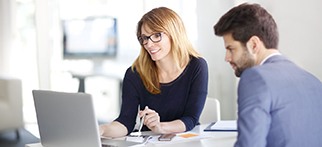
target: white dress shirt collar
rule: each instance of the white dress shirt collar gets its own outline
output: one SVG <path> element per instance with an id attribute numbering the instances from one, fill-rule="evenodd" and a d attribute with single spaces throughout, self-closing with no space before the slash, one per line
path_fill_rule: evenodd
<path id="1" fill-rule="evenodd" d="M 281 55 L 281 53 L 279 52 L 275 53 L 273 53 L 268 56 L 263 60 L 262 61 L 260 64 L 261 65 L 268 59 L 273 56 L 277 55 Z"/>

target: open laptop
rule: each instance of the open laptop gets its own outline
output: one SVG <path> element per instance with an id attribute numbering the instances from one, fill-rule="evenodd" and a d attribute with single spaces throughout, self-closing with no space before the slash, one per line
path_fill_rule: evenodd
<path id="1" fill-rule="evenodd" d="M 61 92 L 42 90 L 33 90 L 32 93 L 33 93 L 34 101 L 38 124 L 41 142 L 42 146 L 47 147 L 89 147 L 122 146 L 130 146 L 139 144 L 135 142 L 131 142 L 120 140 L 104 140 L 103 144 L 99 134 L 98 123 L 95 115 L 93 103 L 92 98 L 90 94 L 80 93 L 71 93 Z"/>

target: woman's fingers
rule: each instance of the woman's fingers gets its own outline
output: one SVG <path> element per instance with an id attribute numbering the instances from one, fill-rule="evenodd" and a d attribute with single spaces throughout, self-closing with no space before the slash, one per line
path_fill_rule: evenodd
<path id="1" fill-rule="evenodd" d="M 159 124 L 160 123 L 160 119 L 159 114 L 154 111 L 149 113 L 145 116 L 145 123 L 149 128 Z"/>

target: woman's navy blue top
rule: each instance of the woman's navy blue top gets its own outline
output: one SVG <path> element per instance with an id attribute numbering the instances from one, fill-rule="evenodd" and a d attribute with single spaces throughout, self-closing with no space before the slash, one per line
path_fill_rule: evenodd
<path id="1" fill-rule="evenodd" d="M 120 114 L 116 120 L 126 126 L 128 133 L 132 132 L 134 128 L 138 111 L 138 106 L 142 111 L 147 106 L 151 109 L 155 110 L 160 115 L 160 122 L 166 122 L 179 119 L 186 125 L 186 131 L 193 129 L 199 122 L 199 118 L 204 106 L 208 90 L 208 66 L 206 61 L 202 57 L 197 58 L 193 57 L 192 58 L 182 73 L 176 79 L 169 83 L 161 83 L 161 94 L 152 94 L 147 91 L 138 73 L 134 69 L 134 71 L 129 67 L 126 72 L 123 80 L 122 95 L 122 102 Z M 143 126 L 142 131 L 148 131 L 149 129 L 145 126 Z"/>

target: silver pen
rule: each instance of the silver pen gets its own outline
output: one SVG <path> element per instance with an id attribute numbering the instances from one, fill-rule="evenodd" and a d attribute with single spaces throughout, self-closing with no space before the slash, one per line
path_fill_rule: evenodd
<path id="1" fill-rule="evenodd" d="M 142 133 L 141 132 L 145 118 L 146 114 L 144 114 L 141 119 L 140 122 L 138 132 L 133 132 L 129 134 L 133 136 L 139 136 L 137 137 L 142 136 Z M 144 110 L 148 109 L 148 106 L 146 106 Z"/>
<path id="2" fill-rule="evenodd" d="M 143 126 L 144 120 L 146 115 L 143 115 L 141 119 L 139 128 L 138 133 L 140 136 L 141 134 L 141 130 Z"/>

